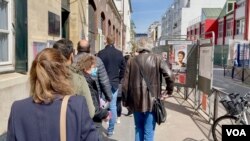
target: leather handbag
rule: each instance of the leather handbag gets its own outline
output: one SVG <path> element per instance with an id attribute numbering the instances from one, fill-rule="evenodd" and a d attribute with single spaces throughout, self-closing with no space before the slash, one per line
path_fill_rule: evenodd
<path id="1" fill-rule="evenodd" d="M 158 98 L 156 99 L 154 99 L 153 108 L 153 110 L 152 110 L 155 115 L 156 121 L 159 126 L 160 124 L 165 122 L 166 120 L 167 112 L 166 114 L 166 109 L 165 109 L 163 101 Z"/>
<path id="2" fill-rule="evenodd" d="M 61 107 L 60 118 L 60 141 L 66 141 L 67 137 L 66 139 L 66 113 L 67 109 L 68 101 L 70 97 L 70 95 L 65 95 L 62 101 Z"/>
<path id="3" fill-rule="evenodd" d="M 160 124 L 165 122 L 166 120 L 167 114 L 163 101 L 159 98 L 158 97 L 156 98 L 152 95 L 153 93 L 151 92 L 152 88 L 151 90 L 151 85 L 149 79 L 145 76 L 147 75 L 144 75 L 142 67 L 138 60 L 137 59 L 139 58 L 135 58 L 136 63 L 138 64 L 141 76 L 143 77 L 145 81 L 148 88 L 148 90 L 151 94 L 151 95 L 153 98 L 153 107 L 152 111 L 153 113 L 157 124 L 160 125 Z"/>

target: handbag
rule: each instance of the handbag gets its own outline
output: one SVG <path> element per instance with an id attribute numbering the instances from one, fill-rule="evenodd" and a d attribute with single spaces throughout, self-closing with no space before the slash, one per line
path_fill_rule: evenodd
<path id="1" fill-rule="evenodd" d="M 152 94 L 151 84 L 149 83 L 149 79 L 144 75 L 141 64 L 138 62 L 138 58 L 135 58 L 137 64 L 138 64 L 141 76 L 143 77 L 146 83 L 148 90 L 151 94 L 151 95 L 153 98 L 153 107 L 152 111 L 154 115 L 156 121 L 159 126 L 160 124 L 165 122 L 166 121 L 167 113 L 165 108 L 164 105 L 163 101 L 159 98 L 158 97 L 156 98 L 152 95 L 153 93 Z"/>
<path id="2" fill-rule="evenodd" d="M 65 95 L 62 102 L 61 106 L 60 119 L 60 141 L 66 141 L 66 113 L 67 109 L 68 101 L 70 97 L 70 95 Z"/>

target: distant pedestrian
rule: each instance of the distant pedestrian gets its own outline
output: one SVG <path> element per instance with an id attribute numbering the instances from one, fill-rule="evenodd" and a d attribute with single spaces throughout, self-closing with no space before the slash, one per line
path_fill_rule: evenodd
<path id="1" fill-rule="evenodd" d="M 125 64 L 122 52 L 115 48 L 114 43 L 114 38 L 110 36 L 108 36 L 107 39 L 107 46 L 102 50 L 98 53 L 99 58 L 100 57 L 104 64 L 106 70 L 108 74 L 111 85 L 112 95 L 112 99 L 110 104 L 110 108 L 112 115 L 111 121 L 110 119 L 109 121 L 109 125 L 107 134 L 108 136 L 112 136 L 114 132 L 114 128 L 116 121 L 117 115 L 117 111 L 116 100 L 117 102 L 118 85 L 120 84 L 124 74 Z"/>
<path id="2" fill-rule="evenodd" d="M 83 95 L 86 99 L 89 110 L 89 111 L 91 118 L 94 116 L 95 110 L 91 96 L 91 94 L 87 83 L 85 79 L 85 78 L 78 74 L 77 74 L 75 69 L 71 66 L 73 62 L 74 57 L 73 52 L 73 45 L 72 41 L 71 41 L 67 39 L 60 39 L 62 40 L 58 40 L 53 46 L 53 48 L 54 48 L 61 52 L 66 59 L 67 59 L 66 64 L 70 72 L 72 78 L 72 82 L 74 91 L 74 93 L 81 95 Z"/>
<path id="3" fill-rule="evenodd" d="M 171 95 L 173 91 L 173 84 L 172 73 L 165 62 L 160 55 L 152 54 L 148 49 L 144 48 L 138 48 L 139 55 L 132 58 L 128 61 L 124 77 L 123 88 L 123 104 L 128 107 L 134 112 L 135 132 L 135 141 L 154 141 L 154 135 L 156 120 L 152 111 L 153 103 L 153 97 L 157 98 L 160 97 L 165 98 L 167 94 Z M 161 76 L 164 77 L 167 85 L 166 90 L 162 95 L 161 92 Z M 147 85 L 150 84 L 150 86 Z"/>
<path id="4" fill-rule="evenodd" d="M 72 95 L 68 101 L 67 107 L 66 118 L 66 140 L 71 141 L 98 141 L 98 133 L 90 116 L 89 115 L 89 110 L 88 110 L 85 98 L 82 96 L 76 96 L 72 88 L 71 83 L 71 75 L 66 65 L 66 60 L 58 50 L 51 48 L 46 48 L 38 54 L 32 64 L 30 72 L 30 84 L 31 88 L 30 91 L 31 96 L 28 98 L 14 102 L 12 106 L 8 124 L 7 141 L 59 141 L 60 139 L 60 114 L 62 102 L 63 97 L 67 95 Z"/>

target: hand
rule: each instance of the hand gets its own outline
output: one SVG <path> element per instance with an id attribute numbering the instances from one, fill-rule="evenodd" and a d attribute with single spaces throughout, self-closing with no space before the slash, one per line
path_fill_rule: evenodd
<path id="1" fill-rule="evenodd" d="M 161 95 L 160 99 L 163 100 L 164 100 L 169 97 L 170 97 L 172 96 L 168 94 L 167 91 L 163 91 L 161 94 Z"/>
<path id="2" fill-rule="evenodd" d="M 110 111 L 108 111 L 108 114 L 106 118 L 102 120 L 104 120 L 106 122 L 110 120 L 112 115 Z"/>
<path id="3" fill-rule="evenodd" d="M 169 97 L 171 96 L 169 95 L 162 95 L 160 99 L 163 100 L 164 100 Z"/>
<path id="4" fill-rule="evenodd" d="M 110 116 L 109 115 L 104 119 L 103 120 L 104 122 L 108 122 L 110 120 Z"/>

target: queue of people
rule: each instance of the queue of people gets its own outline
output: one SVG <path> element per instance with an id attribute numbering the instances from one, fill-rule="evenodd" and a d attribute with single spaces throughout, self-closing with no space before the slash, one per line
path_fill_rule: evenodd
<path id="1" fill-rule="evenodd" d="M 47 48 L 43 50 L 35 57 L 30 70 L 30 97 L 25 99 L 14 102 L 12 106 L 8 124 L 7 141 L 43 141 L 47 140 L 52 141 L 62 141 L 62 134 L 65 130 L 65 140 L 71 141 L 101 141 L 104 139 L 102 134 L 102 121 L 109 123 L 106 132 L 107 137 L 111 137 L 114 133 L 116 123 L 120 123 L 122 105 L 128 108 L 128 115 L 134 114 L 135 130 L 135 141 L 153 141 L 156 121 L 152 109 L 152 97 L 158 97 L 165 98 L 173 93 L 173 82 L 172 73 L 165 62 L 161 57 L 144 48 L 139 48 L 136 55 L 132 57 L 124 57 L 121 51 L 114 46 L 114 38 L 108 35 L 106 47 L 95 56 L 90 53 L 90 45 L 87 40 L 80 40 L 77 45 L 78 54 L 74 57 L 74 47 L 72 41 L 66 39 L 62 39 L 56 42 L 52 48 Z M 152 80 L 150 88 L 145 85 L 145 77 L 139 73 L 142 68 L 148 78 Z M 161 75 L 165 78 L 167 85 L 165 92 L 161 94 Z M 66 100 L 66 111 L 64 116 L 62 113 L 64 104 Z M 106 106 L 102 106 L 102 99 L 106 100 Z M 141 63 L 143 67 L 139 68 L 137 62 Z M 66 118 L 65 124 L 63 121 L 62 118 Z M 62 129 L 64 125 L 67 129 Z M 68 101 L 65 97 L 69 97 Z"/>

